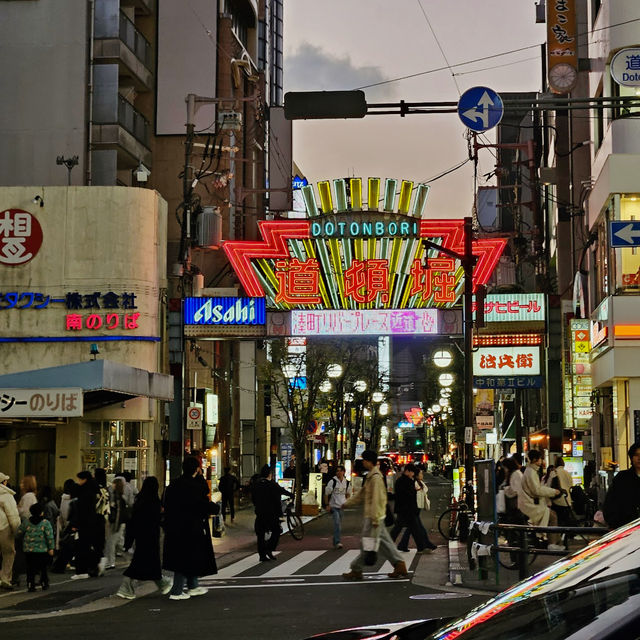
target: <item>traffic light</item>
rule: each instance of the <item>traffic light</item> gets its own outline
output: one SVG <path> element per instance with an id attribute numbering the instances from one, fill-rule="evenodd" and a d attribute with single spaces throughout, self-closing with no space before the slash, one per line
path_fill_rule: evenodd
<path id="1" fill-rule="evenodd" d="M 284 111 L 286 120 L 309 119 L 330 119 L 353 118 L 363 118 L 367 112 L 367 106 L 364 92 L 360 90 L 352 91 L 322 91 L 300 92 L 286 92 L 284 99 Z"/>

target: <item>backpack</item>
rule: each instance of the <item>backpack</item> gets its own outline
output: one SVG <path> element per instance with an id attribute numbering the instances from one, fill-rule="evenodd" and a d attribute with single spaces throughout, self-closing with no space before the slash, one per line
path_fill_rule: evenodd
<path id="1" fill-rule="evenodd" d="M 328 484 L 332 483 L 331 494 L 332 495 L 335 488 L 337 484 L 337 480 L 334 476 L 331 481 Z M 348 492 L 349 490 L 350 485 L 350 481 L 348 479 L 346 487 L 345 492 Z"/>
<path id="2" fill-rule="evenodd" d="M 108 518 L 111 512 L 109 493 L 106 487 L 99 487 L 97 495 L 96 504 L 96 513 L 105 517 Z"/>

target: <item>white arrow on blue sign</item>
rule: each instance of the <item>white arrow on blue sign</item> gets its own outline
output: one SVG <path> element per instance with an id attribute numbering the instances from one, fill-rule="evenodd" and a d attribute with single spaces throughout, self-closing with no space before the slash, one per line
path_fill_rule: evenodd
<path id="1" fill-rule="evenodd" d="M 502 119 L 504 112 L 504 106 L 500 95 L 488 87 L 478 86 L 465 91 L 461 96 L 458 103 L 457 111 L 460 119 L 464 125 L 473 131 L 482 132 L 495 127 Z"/>
<path id="2" fill-rule="evenodd" d="M 625 221 L 614 221 L 610 222 L 610 247 L 640 247 L 640 221 L 634 221 L 629 220 Z"/>

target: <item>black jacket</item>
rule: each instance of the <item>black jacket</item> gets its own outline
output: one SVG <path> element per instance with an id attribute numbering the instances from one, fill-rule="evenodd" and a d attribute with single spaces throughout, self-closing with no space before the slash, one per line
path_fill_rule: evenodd
<path id="1" fill-rule="evenodd" d="M 193 477 L 184 475 L 172 481 L 166 490 L 164 500 L 164 525 L 165 533 L 163 563 L 163 568 L 189 576 L 205 576 L 217 573 L 216 565 L 208 517 L 219 510 L 219 507 L 208 500 L 208 484 L 200 474 Z"/>
<path id="2" fill-rule="evenodd" d="M 254 505 L 257 518 L 268 520 L 278 519 L 282 514 L 281 499 L 281 495 L 285 495 L 292 496 L 292 494 L 283 488 L 274 481 L 266 478 L 259 478 L 254 484 L 252 488 L 252 500 Z"/>
<path id="3" fill-rule="evenodd" d="M 417 494 L 415 486 L 415 481 L 407 475 L 402 474 L 395 483 L 394 494 L 395 505 L 394 512 L 400 516 L 407 517 L 412 517 L 418 513 L 417 498 Z"/>
<path id="4" fill-rule="evenodd" d="M 96 507 L 98 487 L 94 480 L 91 479 L 86 481 L 83 485 L 77 485 L 74 490 L 75 508 L 70 512 L 69 517 L 72 527 L 76 529 L 84 529 L 97 527 L 100 519 L 96 511 Z"/>
<path id="5" fill-rule="evenodd" d="M 161 504 L 157 496 L 150 498 L 138 494 L 133 506 L 131 519 L 127 522 L 125 537 L 125 549 L 129 549 L 135 543 L 135 548 L 133 557 L 129 567 L 124 571 L 124 575 L 137 580 L 161 580 L 160 540 Z"/>
<path id="6" fill-rule="evenodd" d="M 218 488 L 222 494 L 227 495 L 232 495 L 235 491 L 239 489 L 240 485 L 238 480 L 232 473 L 221 475 L 218 485 Z"/>
<path id="7" fill-rule="evenodd" d="M 603 514 L 607 523 L 612 529 L 617 528 L 634 520 L 640 516 L 640 478 L 633 468 L 621 471 L 615 476 L 611 485 L 606 495 L 603 508 Z"/>

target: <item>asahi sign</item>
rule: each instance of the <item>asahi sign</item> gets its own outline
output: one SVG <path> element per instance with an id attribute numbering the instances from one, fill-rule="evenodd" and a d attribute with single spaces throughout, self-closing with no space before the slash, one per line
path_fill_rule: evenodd
<path id="1" fill-rule="evenodd" d="M 265 303 L 264 298 L 253 298 L 227 297 L 203 298 L 186 298 L 184 305 L 184 324 L 189 325 L 264 325 L 266 320 Z"/>

